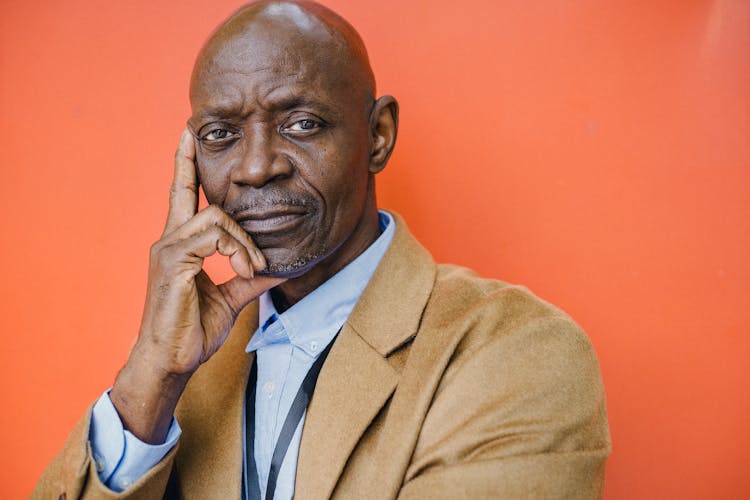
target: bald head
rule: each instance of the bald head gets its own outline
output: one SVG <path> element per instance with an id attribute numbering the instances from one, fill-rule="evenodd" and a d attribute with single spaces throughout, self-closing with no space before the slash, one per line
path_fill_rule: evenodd
<path id="1" fill-rule="evenodd" d="M 365 46 L 360 36 L 348 22 L 330 9 L 314 2 L 289 0 L 281 1 L 264 0 L 245 5 L 228 18 L 212 33 L 197 58 L 191 81 L 191 97 L 203 80 L 218 72 L 234 69 L 248 59 L 253 59 L 260 63 L 256 68 L 264 69 L 263 58 L 270 64 L 282 60 L 293 64 L 303 59 L 319 61 L 317 70 L 331 78 L 346 81 L 350 89 L 369 101 L 375 98 L 375 81 Z"/>

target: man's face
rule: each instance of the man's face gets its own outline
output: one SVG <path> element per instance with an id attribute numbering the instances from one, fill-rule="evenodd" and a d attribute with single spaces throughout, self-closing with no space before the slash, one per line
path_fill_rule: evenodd
<path id="1" fill-rule="evenodd" d="M 188 123 L 196 136 L 198 174 L 208 201 L 222 207 L 249 233 L 268 261 L 266 273 L 290 277 L 301 275 L 350 240 L 361 221 L 370 191 L 368 116 L 368 99 L 352 82 L 340 54 L 323 32 L 319 39 L 285 32 L 271 25 L 257 27 L 209 46 L 196 67 L 191 88 L 192 116 Z"/>

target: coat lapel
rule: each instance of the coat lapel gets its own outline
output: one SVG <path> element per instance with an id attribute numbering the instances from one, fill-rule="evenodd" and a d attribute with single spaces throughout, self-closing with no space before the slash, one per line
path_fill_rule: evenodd
<path id="1" fill-rule="evenodd" d="M 177 490 L 168 495 L 181 498 L 239 498 L 242 481 L 244 396 L 249 370 L 255 355 L 245 353 L 245 348 L 257 325 L 257 304 L 253 303 L 242 311 L 223 346 L 192 377 L 181 399 L 176 412 L 178 420 L 184 431 L 180 440 L 176 461 L 179 472 L 171 487 Z"/>
<path id="2" fill-rule="evenodd" d="M 295 486 L 295 498 L 330 498 L 350 455 L 376 415 L 384 406 L 398 385 L 400 371 L 387 360 L 389 355 L 412 339 L 415 335 L 435 278 L 435 265 L 430 255 L 409 233 L 403 220 L 394 215 L 396 226 L 394 239 L 359 301 L 337 338 L 322 370 L 306 416 L 299 453 Z"/>
<path id="3" fill-rule="evenodd" d="M 398 376 L 388 363 L 356 334 L 349 326 L 345 326 L 339 335 L 324 365 L 305 419 L 298 461 L 295 492 L 295 498 L 328 498 L 350 454 L 372 420 L 396 387 Z"/>

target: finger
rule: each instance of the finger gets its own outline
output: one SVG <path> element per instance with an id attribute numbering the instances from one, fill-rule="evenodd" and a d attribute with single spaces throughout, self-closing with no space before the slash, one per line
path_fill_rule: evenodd
<path id="1" fill-rule="evenodd" d="M 286 281 L 286 279 L 259 275 L 250 280 L 237 276 L 222 284 L 218 285 L 219 289 L 230 307 L 237 313 L 249 303 L 254 300 L 266 291 Z"/>
<path id="2" fill-rule="evenodd" d="M 198 274 L 202 266 L 203 259 L 217 253 L 229 257 L 229 261 L 232 268 L 239 276 L 248 279 L 254 276 L 252 261 L 246 247 L 233 236 L 219 226 L 213 226 L 205 231 L 171 245 L 165 248 L 167 260 L 174 264 L 186 263 L 192 275 Z"/>
<path id="3" fill-rule="evenodd" d="M 195 147 L 193 137 L 186 128 L 182 134 L 178 148 L 175 154 L 174 176 L 170 191 L 169 210 L 164 231 L 165 235 L 171 232 L 185 223 L 196 214 L 198 203 L 198 186 L 195 165 Z"/>
<path id="4" fill-rule="evenodd" d="M 259 270 L 265 269 L 266 265 L 265 258 L 245 230 L 225 212 L 216 205 L 212 205 L 202 210 L 184 224 L 173 231 L 163 239 L 165 244 L 169 245 L 183 239 L 187 239 L 201 233 L 209 230 L 213 227 L 220 227 L 243 245 L 251 259 L 254 269 Z"/>

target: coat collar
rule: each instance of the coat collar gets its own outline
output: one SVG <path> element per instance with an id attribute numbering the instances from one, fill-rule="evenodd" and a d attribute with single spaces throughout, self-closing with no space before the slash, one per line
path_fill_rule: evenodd
<path id="1" fill-rule="evenodd" d="M 349 325 L 381 356 L 386 357 L 416 334 L 423 310 L 431 293 L 436 273 L 436 266 L 430 254 L 410 233 L 404 220 L 396 214 L 392 214 L 396 223 L 396 232 L 389 248 L 348 320 Z"/>

